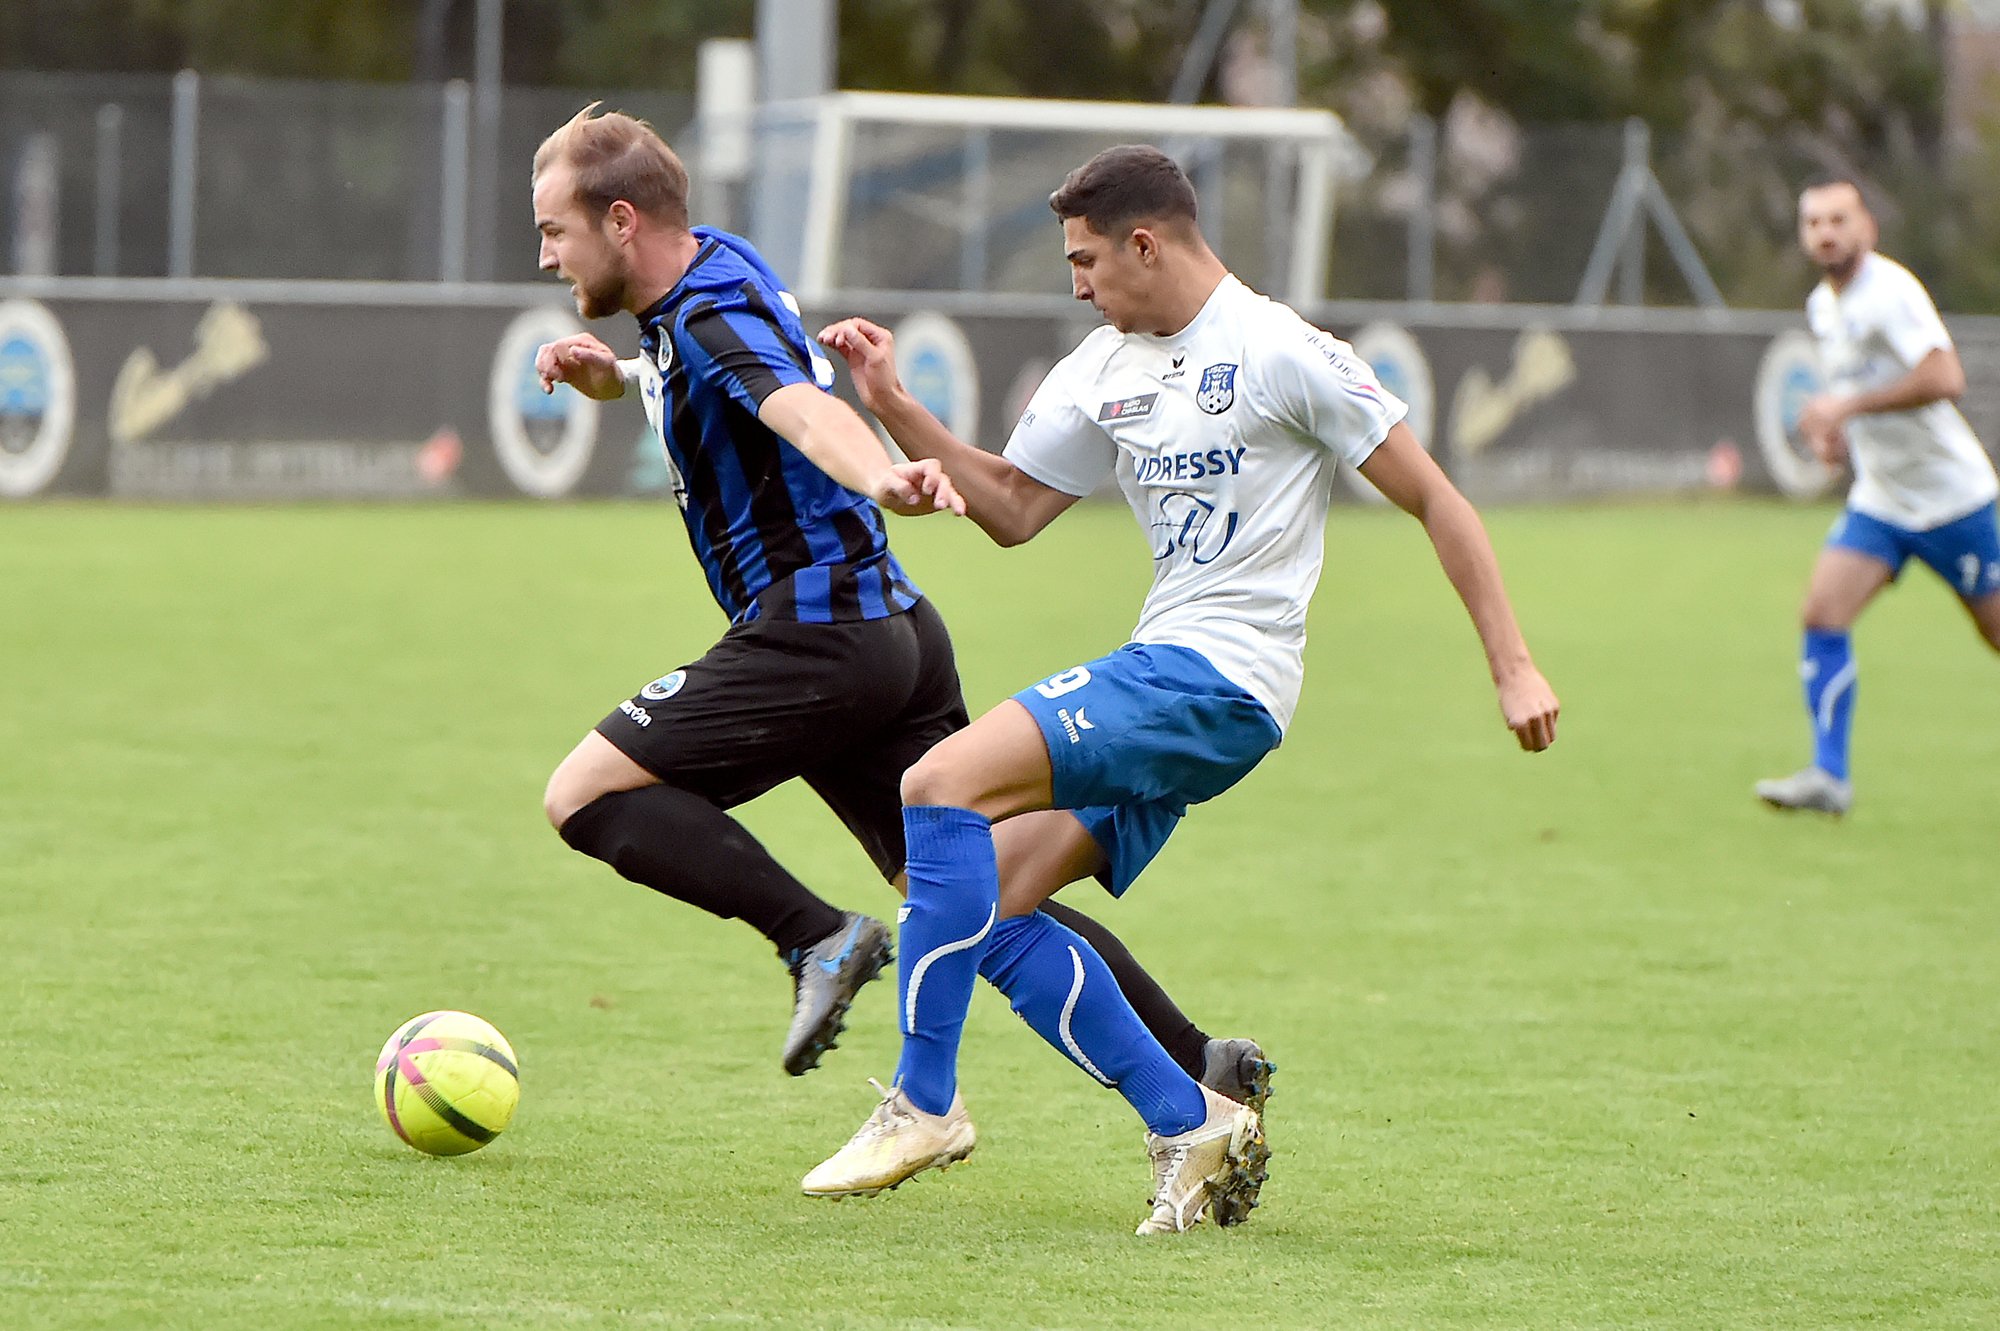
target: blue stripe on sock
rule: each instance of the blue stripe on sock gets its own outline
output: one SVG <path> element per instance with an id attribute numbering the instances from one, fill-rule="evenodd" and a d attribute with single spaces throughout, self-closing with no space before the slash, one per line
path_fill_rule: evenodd
<path id="1" fill-rule="evenodd" d="M 919 806 L 904 809 L 908 900 L 902 911 L 898 950 L 899 1020 L 905 1037 L 895 1079 L 913 1105 L 929 1114 L 946 1113 L 956 1092 L 956 1054 L 976 977 L 997 914 L 998 878 L 990 820 L 970 810 L 943 806 Z"/>
<path id="2" fill-rule="evenodd" d="M 1848 632 L 1841 630 L 1807 629 L 1804 636 L 1801 671 L 1807 708 L 1813 724 L 1815 741 L 1815 765 L 1841 780 L 1847 780 L 1849 772 L 1849 744 L 1856 693 L 1857 669 Z"/>
<path id="3" fill-rule="evenodd" d="M 1039 913 L 1000 921 L 987 945 L 980 972 L 1009 998 L 1017 1014 L 1048 1043 L 1100 1081 L 1117 1089 L 1156 1135 L 1171 1136 L 1193 1129 L 1206 1119 L 1206 1101 L 1197 1083 L 1180 1068 L 1140 1021 L 1101 958 L 1085 940 L 1049 916 Z"/>

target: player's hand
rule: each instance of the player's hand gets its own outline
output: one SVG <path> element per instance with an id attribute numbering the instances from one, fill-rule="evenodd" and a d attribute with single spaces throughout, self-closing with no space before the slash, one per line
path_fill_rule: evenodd
<path id="1" fill-rule="evenodd" d="M 1797 426 L 1798 432 L 1818 459 L 1827 466 L 1839 466 L 1848 459 L 1844 428 L 1849 416 L 1845 399 L 1833 394 L 1820 394 L 1809 399 L 1802 409 Z"/>
<path id="2" fill-rule="evenodd" d="M 1539 671 L 1530 666 L 1509 676 L 1498 684 L 1499 702 L 1506 724 L 1516 737 L 1524 751 L 1538 752 L 1549 748 L 1555 741 L 1560 704 L 1551 687 Z"/>
<path id="3" fill-rule="evenodd" d="M 867 319 L 855 317 L 839 321 L 823 329 L 817 336 L 821 344 L 840 353 L 846 361 L 861 401 L 870 411 L 880 414 L 879 404 L 887 401 L 901 386 L 895 363 L 893 334 Z"/>
<path id="4" fill-rule="evenodd" d="M 585 395 L 597 400 L 610 400 L 623 396 L 624 384 L 615 352 L 599 339 L 588 333 L 577 333 L 541 346 L 536 353 L 535 366 L 543 392 L 551 394 L 557 384 L 566 383 Z"/>
<path id="5" fill-rule="evenodd" d="M 886 469 L 876 483 L 871 497 L 884 508 L 903 516 L 923 516 L 934 512 L 949 511 L 959 516 L 965 516 L 967 506 L 937 461 L 932 458 L 891 465 Z"/>

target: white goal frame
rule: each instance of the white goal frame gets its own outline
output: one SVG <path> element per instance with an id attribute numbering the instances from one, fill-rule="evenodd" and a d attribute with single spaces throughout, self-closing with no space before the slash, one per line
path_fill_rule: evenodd
<path id="1" fill-rule="evenodd" d="M 980 129 L 1103 132 L 1154 141 L 1173 138 L 1248 141 L 1287 146 L 1298 154 L 1298 188 L 1293 200 L 1291 234 L 1283 297 L 1298 306 L 1323 300 L 1331 239 L 1336 179 L 1365 169 L 1366 155 L 1336 114 L 1326 110 L 1236 107 L 858 92 L 840 92 L 781 108 L 813 123 L 813 145 L 805 211 L 806 223 L 798 292 L 805 301 L 823 300 L 832 290 L 836 249 L 845 223 L 848 172 L 857 125 L 870 122 Z"/>

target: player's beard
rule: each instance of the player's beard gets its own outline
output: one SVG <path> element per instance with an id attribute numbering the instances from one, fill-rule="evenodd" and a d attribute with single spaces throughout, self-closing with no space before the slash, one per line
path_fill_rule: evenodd
<path id="1" fill-rule="evenodd" d="M 1815 253 L 1814 260 L 1825 276 L 1837 282 L 1844 282 L 1852 278 L 1865 251 L 1863 246 L 1857 245 L 1827 255 L 1823 252 Z"/>
<path id="2" fill-rule="evenodd" d="M 580 280 L 573 283 L 574 297 L 580 316 L 587 320 L 596 320 L 619 312 L 623 307 L 624 282 L 621 275 L 613 273 L 589 285 Z"/>

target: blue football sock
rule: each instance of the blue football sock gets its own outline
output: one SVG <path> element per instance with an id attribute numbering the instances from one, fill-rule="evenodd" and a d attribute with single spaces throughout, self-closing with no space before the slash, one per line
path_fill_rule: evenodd
<path id="1" fill-rule="evenodd" d="M 895 1079 L 911 1103 L 928 1114 L 947 1113 L 956 1092 L 956 1061 L 960 1037 L 985 946 L 998 912 L 998 874 L 990 820 L 970 810 L 942 805 L 905 808 L 907 904 L 902 908 L 898 950 L 899 1020 L 904 1039 Z"/>
<path id="2" fill-rule="evenodd" d="M 1855 702 L 1857 669 L 1847 631 L 1808 628 L 1805 632 L 1801 670 L 1806 704 L 1814 726 L 1816 766 L 1839 779 L 1846 780 L 1849 772 L 1849 739 Z"/>
<path id="3" fill-rule="evenodd" d="M 1001 921 L 992 934 L 979 971 L 1009 998 L 1016 1013 L 1047 1042 L 1101 1082 L 1118 1090 L 1154 1133 L 1168 1137 L 1193 1129 L 1206 1119 L 1206 1102 L 1199 1086 L 1158 1043 L 1137 1016 L 1102 959 L 1084 938 L 1040 912 Z"/>

